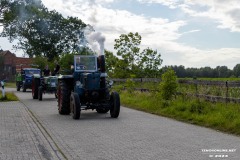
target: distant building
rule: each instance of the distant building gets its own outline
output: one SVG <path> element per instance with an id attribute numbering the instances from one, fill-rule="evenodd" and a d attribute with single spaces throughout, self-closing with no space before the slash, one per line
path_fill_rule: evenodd
<path id="1" fill-rule="evenodd" d="M 31 67 L 32 62 L 33 64 L 33 60 L 32 58 L 28 58 L 16 57 L 16 55 L 7 50 L 8 51 L 0 51 L 0 80 L 6 79 L 7 80 L 13 81 L 15 78 L 16 73 L 20 72 L 21 68 L 26 68 Z"/>

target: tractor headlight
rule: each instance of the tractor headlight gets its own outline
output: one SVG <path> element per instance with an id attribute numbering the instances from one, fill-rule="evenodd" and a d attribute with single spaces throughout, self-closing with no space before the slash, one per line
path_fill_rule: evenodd
<path id="1" fill-rule="evenodd" d="M 76 81 L 76 86 L 81 88 L 82 86 L 81 82 L 80 81 Z"/>

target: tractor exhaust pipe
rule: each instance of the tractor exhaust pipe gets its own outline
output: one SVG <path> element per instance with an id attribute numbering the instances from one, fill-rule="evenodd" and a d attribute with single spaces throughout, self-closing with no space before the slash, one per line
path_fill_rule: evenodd
<path id="1" fill-rule="evenodd" d="M 102 88 L 106 88 L 106 75 L 105 60 L 105 56 L 104 55 L 100 55 L 98 58 L 98 66 L 100 73 L 101 71 L 100 84 L 101 89 Z"/>

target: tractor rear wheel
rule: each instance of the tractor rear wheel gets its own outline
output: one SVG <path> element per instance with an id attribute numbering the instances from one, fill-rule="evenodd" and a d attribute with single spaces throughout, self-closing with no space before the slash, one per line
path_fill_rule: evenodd
<path id="1" fill-rule="evenodd" d="M 64 115 L 66 115 L 70 113 L 70 97 L 71 91 L 67 84 L 64 80 L 60 80 L 59 82 L 58 89 L 58 94 L 57 92 L 58 98 L 58 108 L 59 114 Z"/>
<path id="2" fill-rule="evenodd" d="M 33 99 L 38 99 L 38 90 L 40 83 L 40 79 L 38 78 L 33 78 L 32 85 L 32 95 Z M 23 86 L 24 88 L 24 85 Z"/>
<path id="3" fill-rule="evenodd" d="M 118 93 L 116 92 L 112 92 L 110 99 L 111 106 L 110 110 L 110 114 L 112 118 L 117 118 L 119 116 L 120 110 L 120 98 Z"/>
<path id="4" fill-rule="evenodd" d="M 43 89 L 43 87 L 41 85 L 38 89 L 38 100 L 41 101 L 42 101 Z"/>
<path id="5" fill-rule="evenodd" d="M 81 108 L 80 99 L 77 93 L 72 93 L 70 99 L 70 106 L 73 119 L 77 119 L 76 120 L 80 118 L 81 109 L 79 108 Z"/>

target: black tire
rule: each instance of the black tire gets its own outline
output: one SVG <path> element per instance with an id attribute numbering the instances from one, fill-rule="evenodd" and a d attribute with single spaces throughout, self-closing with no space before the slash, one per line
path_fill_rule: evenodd
<path id="1" fill-rule="evenodd" d="M 95 110 L 97 111 L 97 113 L 103 114 L 108 112 L 110 110 L 108 109 L 104 109 L 100 108 L 102 109 L 99 108 Z"/>
<path id="2" fill-rule="evenodd" d="M 55 93 L 55 98 L 58 98 L 58 95 L 56 90 Z"/>
<path id="3" fill-rule="evenodd" d="M 42 101 L 43 89 L 41 85 L 38 89 L 38 100 L 41 101 Z"/>
<path id="4" fill-rule="evenodd" d="M 70 99 L 70 105 L 72 116 L 73 119 L 77 119 L 76 120 L 80 118 L 81 111 L 80 107 L 81 109 L 80 99 L 77 93 L 72 93 Z"/>
<path id="5" fill-rule="evenodd" d="M 17 87 L 17 91 L 21 91 L 20 90 L 21 86 L 20 88 L 20 84 L 21 83 L 17 82 L 16 87 Z"/>
<path id="6" fill-rule="evenodd" d="M 23 84 L 23 92 L 26 92 L 26 88 Z"/>
<path id="7" fill-rule="evenodd" d="M 33 99 L 38 99 L 38 89 L 40 85 L 40 79 L 38 78 L 33 78 L 32 83 L 32 95 Z"/>
<path id="8" fill-rule="evenodd" d="M 120 110 L 120 98 L 118 93 L 116 92 L 112 92 L 111 95 L 110 100 L 111 106 L 110 110 L 110 114 L 112 118 L 117 118 L 119 116 Z"/>
<path id="9" fill-rule="evenodd" d="M 71 91 L 69 87 L 65 81 L 64 80 L 60 80 L 58 84 L 58 91 L 57 96 L 58 94 L 58 108 L 59 114 L 63 115 L 67 115 L 70 114 L 70 99 Z"/>

